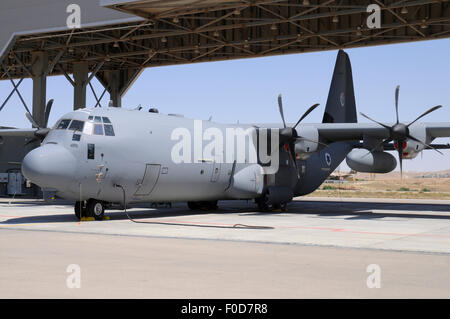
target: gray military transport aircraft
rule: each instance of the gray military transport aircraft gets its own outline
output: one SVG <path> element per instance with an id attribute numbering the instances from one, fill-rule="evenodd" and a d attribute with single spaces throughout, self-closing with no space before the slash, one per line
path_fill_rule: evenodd
<path id="1" fill-rule="evenodd" d="M 408 124 L 400 123 L 398 116 L 398 104 L 399 86 L 395 92 L 396 123 L 387 124 L 380 123 L 361 113 L 374 123 L 357 123 L 356 108 L 351 67 L 348 55 L 341 49 L 338 54 L 322 124 L 299 124 L 318 104 L 311 106 L 295 125 L 285 124 L 281 96 L 277 100 L 283 124 L 228 125 L 185 118 L 179 115 L 164 115 L 151 108 L 149 112 L 111 107 L 81 109 L 64 115 L 53 128 L 39 127 L 29 113 L 27 117 L 33 124 L 34 129 L 0 129 L 0 136 L 25 136 L 41 142 L 41 146 L 28 153 L 22 161 L 22 173 L 30 181 L 47 190 L 54 191 L 57 196 L 75 201 L 75 214 L 77 218 L 88 216 L 98 220 L 103 219 L 105 208 L 139 202 L 187 202 L 190 209 L 208 210 L 217 208 L 217 200 L 252 199 L 262 211 L 275 208 L 284 209 L 293 197 L 307 194 L 316 190 L 344 159 L 353 170 L 361 172 L 386 173 L 395 169 L 397 164 L 396 158 L 385 150 L 397 150 L 401 170 L 403 159 L 413 159 L 424 149 L 438 150 L 449 146 L 429 144 L 436 138 L 450 136 L 450 123 L 418 123 L 419 119 L 442 106 L 433 107 Z M 251 138 L 253 147 L 257 149 L 267 144 L 267 154 L 272 156 L 269 161 L 262 162 L 259 152 L 256 160 L 251 160 L 249 151 L 239 160 L 238 152 L 216 148 L 212 157 L 205 157 L 203 151 L 197 152 L 195 144 L 181 138 L 184 133 L 195 135 L 200 122 L 200 136 L 209 129 L 225 137 L 227 129 L 244 129 L 259 137 L 265 129 L 266 144 Z M 52 102 L 50 101 L 45 112 L 47 124 Z M 186 148 L 181 152 L 181 142 L 185 142 Z M 267 169 L 273 166 L 276 162 L 276 169 Z M 222 155 L 228 160 L 219 160 Z"/>

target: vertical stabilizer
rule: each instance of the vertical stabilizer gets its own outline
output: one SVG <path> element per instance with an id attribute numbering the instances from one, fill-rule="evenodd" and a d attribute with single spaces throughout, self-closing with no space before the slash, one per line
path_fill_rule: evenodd
<path id="1" fill-rule="evenodd" d="M 322 123 L 357 123 L 356 107 L 351 66 L 350 60 L 347 54 L 343 50 L 339 50 L 334 71 L 327 102 Z"/>

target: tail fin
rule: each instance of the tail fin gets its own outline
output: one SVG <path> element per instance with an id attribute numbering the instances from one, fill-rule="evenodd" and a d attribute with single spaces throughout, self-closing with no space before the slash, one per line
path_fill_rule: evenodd
<path id="1" fill-rule="evenodd" d="M 350 60 L 347 54 L 343 50 L 339 50 L 334 71 L 329 93 L 324 115 L 322 123 L 357 123 L 356 107 L 351 66 Z"/>

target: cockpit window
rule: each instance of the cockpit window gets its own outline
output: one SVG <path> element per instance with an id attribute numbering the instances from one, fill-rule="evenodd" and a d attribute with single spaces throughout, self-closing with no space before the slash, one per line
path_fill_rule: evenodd
<path id="1" fill-rule="evenodd" d="M 84 124 L 84 129 L 83 133 L 89 135 L 96 135 L 115 136 L 115 134 L 114 129 L 111 121 L 108 117 L 96 116 L 92 116 L 92 115 L 88 117 L 88 121 Z"/>
<path id="2" fill-rule="evenodd" d="M 94 127 L 94 135 L 103 135 L 103 126 L 100 124 L 95 124 Z"/>
<path id="3" fill-rule="evenodd" d="M 83 131 L 84 123 L 83 121 L 75 120 L 74 119 L 70 125 L 69 130 L 79 131 Z"/>
<path id="4" fill-rule="evenodd" d="M 69 125 L 71 121 L 70 119 L 64 119 L 60 121 L 56 129 L 67 129 L 67 128 Z"/>
<path id="5" fill-rule="evenodd" d="M 115 136 L 113 126 L 111 125 L 106 124 L 104 125 L 105 135 L 108 136 Z"/>

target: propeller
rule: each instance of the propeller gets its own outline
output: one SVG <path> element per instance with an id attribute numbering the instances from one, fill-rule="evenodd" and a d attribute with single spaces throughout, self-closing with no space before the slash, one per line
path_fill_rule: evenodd
<path id="1" fill-rule="evenodd" d="M 296 140 L 305 140 L 316 143 L 321 144 L 320 142 L 311 140 L 304 137 L 298 136 L 297 132 L 295 129 L 303 119 L 309 115 L 312 111 L 320 105 L 318 103 L 311 106 L 308 109 L 300 118 L 293 127 L 288 127 L 286 124 L 283 109 L 282 96 L 280 93 L 278 96 L 278 106 L 279 110 L 282 120 L 283 124 L 283 128 L 280 132 L 280 146 L 288 144 L 290 154 L 295 166 L 297 172 L 298 172 L 297 165 L 295 158 L 295 148 L 290 145 L 291 143 L 295 143 Z"/>
<path id="2" fill-rule="evenodd" d="M 40 126 L 29 112 L 26 112 L 25 115 L 32 125 L 33 128 L 37 128 L 34 134 L 36 137 L 25 143 L 25 146 L 38 141 L 42 141 L 46 137 L 50 130 L 48 127 L 48 123 L 51 110 L 54 101 L 55 100 L 51 99 L 47 102 L 44 113 L 44 126 L 42 127 Z"/>
<path id="3" fill-rule="evenodd" d="M 396 122 L 393 126 L 386 125 L 373 119 L 361 112 L 360 113 L 361 115 L 369 120 L 378 124 L 385 128 L 389 131 L 389 138 L 382 141 L 367 154 L 369 154 L 377 149 L 384 144 L 393 141 L 396 146 L 399 160 L 401 176 L 402 176 L 402 169 L 403 151 L 405 147 L 405 143 L 408 138 L 419 143 L 426 147 L 434 150 L 442 155 L 443 153 L 431 146 L 410 135 L 409 128 L 411 125 L 420 119 L 442 107 L 442 105 L 435 106 L 431 108 L 422 114 L 413 121 L 408 124 L 401 123 L 399 120 L 398 107 L 399 94 L 400 86 L 397 86 L 395 90 L 395 100 Z"/>
<path id="4" fill-rule="evenodd" d="M 289 142 L 293 139 L 302 139 L 317 143 L 319 143 L 317 141 L 313 141 L 308 139 L 304 137 L 298 136 L 296 131 L 295 129 L 303 119 L 311 113 L 314 109 L 320 105 L 319 103 L 315 104 L 308 108 L 308 109 L 300 118 L 293 127 L 287 127 L 284 116 L 282 100 L 282 97 L 280 93 L 278 96 L 278 104 L 279 110 L 283 123 L 283 128 L 280 133 L 280 134 L 282 138 L 282 143 Z"/>

